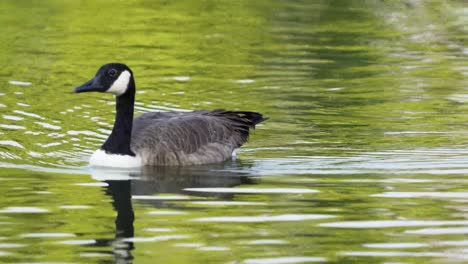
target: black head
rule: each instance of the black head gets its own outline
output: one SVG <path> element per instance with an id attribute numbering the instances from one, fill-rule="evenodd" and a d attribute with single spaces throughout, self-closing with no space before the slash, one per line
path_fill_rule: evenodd
<path id="1" fill-rule="evenodd" d="M 118 96 L 126 93 L 130 85 L 134 85 L 133 80 L 133 74 L 129 67 L 124 64 L 118 63 L 110 63 L 102 66 L 97 72 L 94 78 L 80 86 L 75 88 L 74 91 L 75 93 L 88 92 L 105 92 L 114 94 Z"/>

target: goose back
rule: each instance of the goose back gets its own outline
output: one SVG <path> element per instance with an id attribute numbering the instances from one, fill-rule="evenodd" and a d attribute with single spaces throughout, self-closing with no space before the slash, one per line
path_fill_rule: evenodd
<path id="1" fill-rule="evenodd" d="M 203 110 L 188 112 L 164 112 L 146 113 L 138 117 L 134 118 L 131 142 L 131 149 L 140 156 L 144 165 L 194 165 L 221 162 L 230 158 L 233 151 L 248 140 L 250 129 L 254 129 L 256 124 L 266 120 L 261 114 L 252 112 L 228 111 L 221 109 L 211 111 Z"/>

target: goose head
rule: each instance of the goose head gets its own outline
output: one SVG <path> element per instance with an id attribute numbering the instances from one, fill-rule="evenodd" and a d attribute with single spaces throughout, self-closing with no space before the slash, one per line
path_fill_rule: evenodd
<path id="1" fill-rule="evenodd" d="M 90 80 L 80 86 L 76 87 L 74 90 L 75 93 L 88 92 L 101 92 L 110 93 L 115 95 L 120 96 L 125 94 L 131 90 L 134 92 L 134 83 L 133 74 L 129 67 L 124 64 L 118 63 L 110 63 L 104 65 L 99 69 L 94 77 Z"/>

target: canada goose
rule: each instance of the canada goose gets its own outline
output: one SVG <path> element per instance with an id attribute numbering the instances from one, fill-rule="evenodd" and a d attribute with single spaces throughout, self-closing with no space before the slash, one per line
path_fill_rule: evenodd
<path id="1" fill-rule="evenodd" d="M 146 113 L 134 118 L 135 83 L 133 73 L 128 66 L 118 63 L 110 63 L 102 66 L 97 72 L 94 78 L 74 89 L 74 93 L 89 92 L 104 92 L 116 95 L 116 113 L 115 122 L 111 133 L 103 145 L 90 157 L 90 166 L 119 167 L 138 167 L 146 165 L 167 166 L 173 166 L 194 165 L 221 162 L 227 160 L 236 152 L 233 152 L 248 140 L 249 130 L 255 128 L 255 125 L 267 119 L 259 113 L 253 112 L 217 110 L 201 110 L 190 112 L 156 112 Z"/>

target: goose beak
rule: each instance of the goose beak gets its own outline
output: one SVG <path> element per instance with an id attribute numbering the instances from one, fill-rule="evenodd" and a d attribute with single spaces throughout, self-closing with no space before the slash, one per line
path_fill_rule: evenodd
<path id="1" fill-rule="evenodd" d="M 89 92 L 99 92 L 104 90 L 102 86 L 96 81 L 96 78 L 94 78 L 85 83 L 80 86 L 76 87 L 73 91 L 74 93 Z"/>

